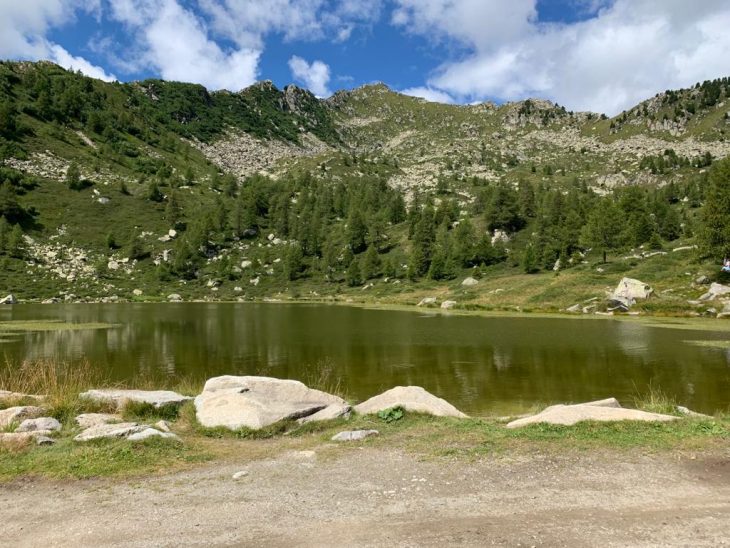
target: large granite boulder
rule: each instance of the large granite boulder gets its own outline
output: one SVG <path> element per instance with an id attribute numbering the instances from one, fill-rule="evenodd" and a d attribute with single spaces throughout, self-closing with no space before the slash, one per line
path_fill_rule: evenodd
<path id="1" fill-rule="evenodd" d="M 395 407 L 401 407 L 408 411 L 447 417 L 468 418 L 465 414 L 446 401 L 431 394 L 421 387 L 415 386 L 398 386 L 371 398 L 355 406 L 354 410 L 360 414 L 373 414 Z"/>
<path id="2" fill-rule="evenodd" d="M 541 412 L 535 415 L 518 419 L 507 424 L 506 427 L 511 429 L 518 428 L 533 424 L 543 423 L 570 426 L 582 421 L 616 422 L 625 420 L 651 422 L 663 422 L 675 420 L 679 417 L 622 408 L 615 398 L 610 398 L 605 400 L 571 405 L 565 405 L 561 404 L 548 407 Z"/>
<path id="3" fill-rule="evenodd" d="M 44 413 L 44 409 L 36 406 L 17 406 L 15 407 L 11 407 L 0 411 L 0 429 L 5 429 L 15 422 L 19 423 L 29 418 L 36 418 L 42 416 Z"/>
<path id="4" fill-rule="evenodd" d="M 113 403 L 119 409 L 123 408 L 128 402 L 145 403 L 152 405 L 157 408 L 169 405 L 180 405 L 185 402 L 194 399 L 174 392 L 159 390 L 155 391 L 116 389 L 95 389 L 82 393 L 79 397 L 102 403 Z"/>
<path id="5" fill-rule="evenodd" d="M 619 283 L 609 298 L 610 303 L 615 306 L 627 309 L 640 300 L 647 299 L 653 293 L 653 289 L 645 283 L 635 279 L 624 277 Z"/>
<path id="6" fill-rule="evenodd" d="M 233 430 L 243 428 L 260 429 L 283 420 L 290 420 L 310 416 L 332 405 L 346 406 L 346 402 L 341 398 L 310 388 L 298 381 L 252 376 L 222 376 L 210 379 L 206 382 L 203 392 L 195 398 L 196 416 L 201 425 L 208 427 L 224 427 Z"/>

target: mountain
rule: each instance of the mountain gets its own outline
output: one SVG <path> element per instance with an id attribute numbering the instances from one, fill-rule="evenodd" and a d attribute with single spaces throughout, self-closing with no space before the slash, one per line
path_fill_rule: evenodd
<path id="1" fill-rule="evenodd" d="M 457 289 L 456 281 L 472 273 L 483 280 L 459 299 L 477 306 L 525 305 L 521 300 L 496 298 L 494 283 L 527 283 L 537 308 L 556 308 L 584 293 L 590 297 L 609 282 L 589 276 L 588 271 L 626 269 L 617 263 L 595 268 L 590 249 L 643 258 L 639 247 L 694 246 L 709 168 L 730 153 L 730 79 L 723 78 L 660 94 L 611 119 L 598 113 L 572 112 L 547 100 L 533 99 L 508 104 L 445 105 L 405 96 L 378 84 L 340 92 L 323 101 L 295 85 L 279 90 L 270 82 L 260 82 L 236 93 L 210 92 L 200 85 L 152 80 L 130 83 L 104 83 L 47 63 L 0 62 L 0 244 L 4 267 L 0 279 L 8 289 L 26 299 L 133 298 L 162 298 L 173 292 L 196 298 L 252 298 L 279 294 L 313 298 L 349 294 L 367 284 L 375 284 L 367 295 L 406 303 L 429 291 L 450 295 Z M 560 258 L 562 278 L 578 276 L 584 290 L 552 295 L 533 291 Z M 599 212 L 616 208 L 613 230 L 620 238 L 599 240 L 586 226 Z M 686 268 L 686 259 L 670 265 L 672 272 Z"/>

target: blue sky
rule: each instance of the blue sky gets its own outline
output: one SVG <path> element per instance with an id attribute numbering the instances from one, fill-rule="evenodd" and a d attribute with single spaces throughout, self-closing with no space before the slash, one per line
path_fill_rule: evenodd
<path id="1" fill-rule="evenodd" d="M 613 114 L 665 89 L 687 86 L 701 80 L 730 75 L 730 3 L 723 0 L 704 0 L 693 5 L 681 0 L 26 0 L 0 0 L 0 59 L 49 59 L 93 76 L 124 81 L 156 77 L 201 83 L 211 89 L 241 89 L 257 80 L 270 79 L 281 87 L 291 82 L 310 88 L 318 96 L 380 80 L 394 89 L 431 100 L 461 103 L 489 100 L 500 102 L 535 97 L 549 98 L 573 110 L 593 110 Z"/>

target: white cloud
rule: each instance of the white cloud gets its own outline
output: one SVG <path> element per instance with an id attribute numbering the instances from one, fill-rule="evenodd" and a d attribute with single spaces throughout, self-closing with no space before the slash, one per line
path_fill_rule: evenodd
<path id="1" fill-rule="evenodd" d="M 348 40 L 356 27 L 370 27 L 380 16 L 383 0 L 338 0 L 334 2 L 325 0 L 198 0 L 200 7 L 211 18 L 212 30 L 242 46 L 253 48 L 263 48 L 264 37 L 271 33 L 280 33 L 285 41 L 330 39 L 336 42 Z"/>
<path id="2" fill-rule="evenodd" d="M 707 0 L 691 4 L 682 0 L 617 0 L 611 4 L 600 1 L 581 0 L 595 16 L 587 20 L 570 24 L 540 24 L 535 19 L 535 0 L 517 0 L 508 4 L 494 0 L 396 0 L 399 6 L 393 11 L 392 22 L 412 33 L 452 41 L 469 52 L 441 66 L 427 82 L 430 87 L 440 89 L 465 100 L 492 98 L 511 100 L 535 96 L 549 98 L 574 110 L 597 110 L 615 114 L 664 89 L 685 87 L 698 81 L 730 74 L 730 4 L 723 0 Z"/>
<path id="3" fill-rule="evenodd" d="M 90 0 L 85 2 L 81 0 L 24 0 L 20 2 L 0 2 L 0 58 L 31 60 L 50 60 L 66 68 L 78 70 L 89 76 L 106 80 L 115 80 L 114 76 L 106 73 L 102 68 L 94 65 L 82 57 L 74 56 L 61 46 L 48 40 L 45 36 L 51 28 L 59 27 L 72 21 L 77 10 L 83 10 L 92 14 L 99 14 L 100 0 Z"/>
<path id="4" fill-rule="evenodd" d="M 288 63 L 293 76 L 298 81 L 302 82 L 312 93 L 318 97 L 327 97 L 332 94 L 328 87 L 330 76 L 330 70 L 328 65 L 321 61 L 317 60 L 310 63 L 298 56 L 292 56 Z"/>
<path id="5" fill-rule="evenodd" d="M 116 0 L 112 5 L 112 17 L 123 23 L 135 33 L 139 43 L 139 51 L 132 53 L 139 57 L 138 68 L 154 68 L 163 79 L 200 83 L 211 89 L 227 89 L 236 91 L 255 82 L 258 70 L 258 61 L 261 53 L 260 49 L 244 47 L 224 51 L 209 35 L 205 23 L 192 12 L 186 9 L 175 0 Z"/>
<path id="6" fill-rule="evenodd" d="M 75 56 L 71 54 L 61 46 L 57 44 L 49 44 L 50 58 L 58 64 L 70 70 L 79 71 L 88 76 L 94 78 L 107 81 L 113 81 L 117 79 L 113 74 L 109 74 L 102 68 L 92 64 L 84 58 Z"/>
<path id="7" fill-rule="evenodd" d="M 446 92 L 423 86 L 424 87 L 414 87 L 401 90 L 400 93 L 410 96 L 422 98 L 430 102 L 443 103 L 450 104 L 455 102 L 454 98 L 447 93 Z"/>

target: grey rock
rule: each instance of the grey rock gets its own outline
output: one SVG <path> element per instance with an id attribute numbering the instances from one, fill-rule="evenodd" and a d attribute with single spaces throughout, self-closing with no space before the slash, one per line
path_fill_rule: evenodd
<path id="1" fill-rule="evenodd" d="M 55 444 L 56 442 L 54 439 L 48 436 L 44 435 L 39 435 L 41 436 L 35 436 L 35 440 L 37 445 L 46 446 Z"/>
<path id="2" fill-rule="evenodd" d="M 19 303 L 13 294 L 10 294 L 5 297 L 1 299 L 0 300 L 0 305 L 13 305 Z"/>
<path id="3" fill-rule="evenodd" d="M 614 398 L 604 400 L 572 405 L 555 405 L 548 407 L 538 414 L 513 421 L 505 426 L 511 429 L 533 424 L 544 423 L 570 426 L 582 421 L 614 422 L 626 420 L 656 422 L 665 422 L 674 420 L 678 417 L 622 408 Z"/>
<path id="4" fill-rule="evenodd" d="M 283 420 L 293 420 L 311 415 L 331 405 L 345 406 L 346 402 L 339 397 L 309 388 L 300 381 L 251 376 L 223 376 L 210 379 L 206 382 L 203 392 L 195 398 L 196 416 L 201 425 L 208 427 L 224 427 L 234 430 L 242 428 L 259 429 Z"/>
<path id="5" fill-rule="evenodd" d="M 78 434 L 73 440 L 82 442 L 100 439 L 126 438 L 131 435 L 150 428 L 146 426 L 127 422 L 129 423 L 103 424 L 91 427 Z"/>
<path id="6" fill-rule="evenodd" d="M 42 416 L 46 412 L 42 408 L 35 406 L 17 406 L 15 407 L 11 407 L 0 411 L 0 429 L 4 429 L 16 422 L 21 422 L 29 418 L 36 418 Z"/>
<path id="7" fill-rule="evenodd" d="M 716 283 L 712 283 L 709 288 L 707 292 L 700 297 L 700 300 L 703 301 L 712 300 L 719 296 L 725 295 L 730 293 L 730 287 L 722 284 Z"/>
<path id="8" fill-rule="evenodd" d="M 159 437 L 166 439 L 180 439 L 177 435 L 170 432 L 162 432 L 153 428 L 149 427 L 145 427 L 144 429 L 138 432 L 133 433 L 127 436 L 127 440 L 132 441 L 141 441 L 152 438 Z"/>
<path id="9" fill-rule="evenodd" d="M 421 300 L 417 305 L 418 306 L 427 306 L 434 305 L 437 303 L 437 299 L 434 297 L 426 297 Z"/>
<path id="10" fill-rule="evenodd" d="M 345 417 L 349 417 L 352 407 L 347 404 L 332 404 L 319 411 L 309 416 L 298 419 L 297 422 L 300 424 L 319 421 L 332 420 Z"/>
<path id="11" fill-rule="evenodd" d="M 457 303 L 456 301 L 450 300 L 445 300 L 447 301 L 443 301 L 440 307 L 442 309 L 450 309 L 454 307 Z"/>
<path id="12" fill-rule="evenodd" d="M 579 313 L 583 310 L 581 304 L 575 304 L 565 309 L 566 312 L 575 313 Z"/>
<path id="13" fill-rule="evenodd" d="M 696 284 L 702 285 L 706 285 L 711 283 L 711 281 L 709 277 L 705 275 L 700 275 L 702 276 L 697 277 L 695 281 Z"/>
<path id="14" fill-rule="evenodd" d="M 81 398 L 103 403 L 108 402 L 114 403 L 118 409 L 122 409 L 127 402 L 144 403 L 150 404 L 157 408 L 169 405 L 173 405 L 178 406 L 185 402 L 194 399 L 175 392 L 159 390 L 154 391 L 138 390 L 112 389 L 94 389 L 80 394 Z"/>
<path id="15" fill-rule="evenodd" d="M 182 302 L 183 300 L 181 296 L 178 294 L 174 293 L 167 296 L 167 300 L 170 302 Z"/>
<path id="16" fill-rule="evenodd" d="M 354 410 L 360 414 L 373 414 L 395 407 L 401 407 L 407 411 L 430 414 L 430 415 L 463 418 L 468 418 L 465 414 L 461 412 L 448 402 L 431 394 L 421 387 L 415 386 L 408 386 L 404 387 L 398 386 L 371 398 L 355 406 Z"/>
<path id="17" fill-rule="evenodd" d="M 169 432 L 171 431 L 170 424 L 167 420 L 161 420 L 154 424 L 155 428 L 163 432 Z"/>
<path id="18" fill-rule="evenodd" d="M 15 431 L 18 432 L 51 431 L 60 431 L 62 427 L 61 423 L 53 417 L 40 417 L 40 418 L 30 419 L 25 419 Z"/>
<path id="19" fill-rule="evenodd" d="M 119 415 L 102 413 L 87 413 L 78 415 L 75 419 L 75 421 L 80 427 L 85 429 L 101 425 L 121 422 L 121 418 Z"/>
<path id="20" fill-rule="evenodd" d="M 379 435 L 379 431 L 375 430 L 355 430 L 353 431 L 346 431 L 340 432 L 332 437 L 330 441 L 359 441 L 367 438 L 373 436 Z"/>
<path id="21" fill-rule="evenodd" d="M 479 282 L 478 280 L 472 277 L 466 277 L 461 283 L 462 286 L 469 287 L 477 285 Z"/>
<path id="22" fill-rule="evenodd" d="M 609 302 L 612 307 L 626 311 L 635 304 L 636 300 L 649 298 L 653 292 L 653 289 L 645 283 L 635 279 L 624 277 L 619 283 L 609 298 Z"/>
<path id="23" fill-rule="evenodd" d="M 695 412 L 684 406 L 676 405 L 676 411 L 681 414 L 685 416 L 699 418 L 711 418 L 710 416 L 702 413 Z"/>
<path id="24" fill-rule="evenodd" d="M 243 470 L 237 472 L 232 475 L 232 479 L 237 480 L 245 477 L 248 476 L 248 471 Z"/>

